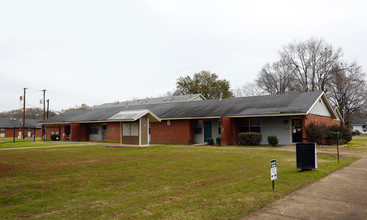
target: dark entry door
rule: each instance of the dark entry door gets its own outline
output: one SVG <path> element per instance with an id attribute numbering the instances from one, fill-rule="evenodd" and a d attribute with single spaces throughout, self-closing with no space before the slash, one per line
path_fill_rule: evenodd
<path id="1" fill-rule="evenodd" d="M 204 142 L 208 142 L 207 141 L 208 138 L 212 138 L 212 121 L 204 121 Z"/>
<path id="2" fill-rule="evenodd" d="M 292 142 L 294 143 L 298 142 L 302 142 L 302 120 L 300 119 L 293 119 L 292 122 Z"/>

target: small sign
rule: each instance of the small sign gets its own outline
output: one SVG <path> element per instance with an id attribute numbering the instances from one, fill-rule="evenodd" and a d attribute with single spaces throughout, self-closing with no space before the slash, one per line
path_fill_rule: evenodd
<path id="1" fill-rule="evenodd" d="M 275 159 L 274 159 L 270 161 L 272 162 L 270 164 L 271 172 L 271 181 L 273 181 L 277 179 L 277 163 Z"/>

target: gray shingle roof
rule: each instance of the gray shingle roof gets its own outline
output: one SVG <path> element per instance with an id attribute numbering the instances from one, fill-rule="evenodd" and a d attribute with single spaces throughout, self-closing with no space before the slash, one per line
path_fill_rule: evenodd
<path id="1" fill-rule="evenodd" d="M 163 103 L 180 102 L 186 102 L 191 101 L 197 99 L 205 99 L 199 94 L 190 94 L 186 95 L 183 95 L 166 97 L 162 97 L 150 98 L 140 99 L 129 101 L 119 102 L 109 103 L 105 103 L 101 105 L 97 106 L 94 107 L 96 108 L 103 108 L 120 107 L 133 106 L 140 105 L 159 104 Z"/>
<path id="2" fill-rule="evenodd" d="M 355 118 L 354 120 L 353 118 L 352 125 L 367 125 L 367 118 Z"/>
<path id="3" fill-rule="evenodd" d="M 5 117 L 0 117 L 0 128 L 14 128 L 14 127 L 18 128 L 22 128 L 23 127 L 23 123 L 22 120 L 18 119 L 9 118 Z M 29 128 L 38 127 L 37 122 L 41 120 L 38 119 L 26 119 L 25 127 Z"/>
<path id="4" fill-rule="evenodd" d="M 45 121 L 45 123 L 66 122 L 101 121 L 104 121 L 121 111 L 126 110 L 148 109 L 157 116 L 162 119 L 186 118 L 199 117 L 209 117 L 232 116 L 261 115 L 284 114 L 299 114 L 306 113 L 320 96 L 323 93 L 320 91 L 314 91 L 316 92 L 298 93 L 275 95 L 246 97 L 232 98 L 220 100 L 207 100 L 191 102 L 176 102 L 140 105 L 124 107 L 98 108 L 91 110 L 75 111 L 63 113 Z"/>

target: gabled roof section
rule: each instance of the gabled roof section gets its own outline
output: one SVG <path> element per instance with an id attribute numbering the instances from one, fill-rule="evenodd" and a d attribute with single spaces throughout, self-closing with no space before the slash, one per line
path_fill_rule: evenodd
<path id="1" fill-rule="evenodd" d="M 315 99 L 315 100 L 311 107 L 308 109 L 307 114 L 311 111 L 313 107 L 317 104 L 320 99 L 322 99 L 330 113 L 333 119 L 338 119 L 338 118 L 331 105 L 326 96 L 324 92 L 321 92 L 321 93 L 317 99 Z"/>
<path id="2" fill-rule="evenodd" d="M 338 121 L 339 119 L 341 123 L 344 124 L 344 120 L 338 108 L 336 107 L 334 111 L 335 111 Z"/>
<path id="3" fill-rule="evenodd" d="M 159 117 L 158 117 L 147 109 L 141 109 L 139 110 L 121 111 L 118 113 L 107 119 L 107 121 L 135 121 L 146 115 L 148 116 L 150 121 L 153 122 L 159 122 L 161 121 Z"/>

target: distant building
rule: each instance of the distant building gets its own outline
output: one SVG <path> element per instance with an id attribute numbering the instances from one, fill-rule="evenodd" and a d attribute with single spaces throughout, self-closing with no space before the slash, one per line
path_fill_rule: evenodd
<path id="1" fill-rule="evenodd" d="M 0 138 L 13 137 L 22 137 L 22 133 L 23 123 L 20 119 L 10 118 L 4 117 L 0 117 Z M 36 119 L 26 119 L 25 128 L 26 129 L 25 133 L 25 137 L 33 137 L 35 134 L 37 138 L 42 136 L 42 132 L 41 127 L 36 123 L 40 120 Z"/>
<path id="2" fill-rule="evenodd" d="M 354 130 L 357 130 L 363 134 L 367 134 L 367 118 L 354 118 L 352 122 L 352 126 Z"/>

